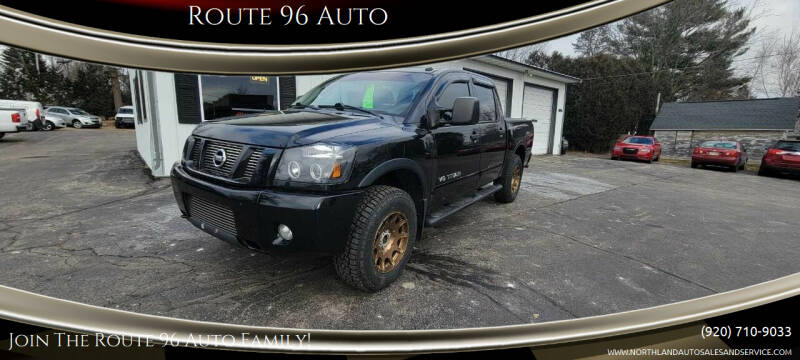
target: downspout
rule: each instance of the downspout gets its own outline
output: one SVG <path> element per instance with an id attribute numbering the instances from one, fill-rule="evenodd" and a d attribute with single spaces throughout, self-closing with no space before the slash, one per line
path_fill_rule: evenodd
<path id="1" fill-rule="evenodd" d="M 150 95 L 149 100 L 151 107 L 150 115 L 151 127 L 151 142 L 153 150 L 153 156 L 152 160 L 154 165 L 153 172 L 156 173 L 164 168 L 163 163 L 163 158 L 160 133 L 159 129 L 158 103 L 157 99 L 158 99 L 153 72 L 147 72 L 147 84 Z"/>

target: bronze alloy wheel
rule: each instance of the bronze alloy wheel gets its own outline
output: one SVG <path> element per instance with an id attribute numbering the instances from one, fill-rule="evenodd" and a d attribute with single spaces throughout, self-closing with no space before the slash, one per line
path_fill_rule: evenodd
<path id="1" fill-rule="evenodd" d="M 521 182 L 521 167 L 519 166 L 514 169 L 514 170 L 511 182 L 511 189 L 512 193 L 516 193 L 519 189 Z"/>
<path id="2" fill-rule="evenodd" d="M 409 234 L 409 226 L 407 217 L 403 214 L 399 212 L 392 212 L 383 220 L 376 233 L 373 245 L 373 263 L 379 273 L 388 273 L 395 269 L 403 258 L 407 249 Z"/>

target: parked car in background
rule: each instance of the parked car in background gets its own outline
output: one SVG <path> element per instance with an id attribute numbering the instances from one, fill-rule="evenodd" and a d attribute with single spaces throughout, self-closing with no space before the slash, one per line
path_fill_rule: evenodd
<path id="1" fill-rule="evenodd" d="M 742 144 L 736 141 L 720 141 L 715 140 L 711 141 L 706 141 L 693 149 L 691 164 L 692 168 L 709 165 L 727 167 L 733 171 L 744 170 L 748 159 L 747 150 Z"/>
<path id="2" fill-rule="evenodd" d="M 115 118 L 115 128 L 130 127 L 134 127 L 134 111 L 133 106 L 123 106 L 118 109 L 117 115 L 116 113 Z"/>
<path id="3" fill-rule="evenodd" d="M 85 127 L 102 127 L 102 122 L 99 116 L 92 115 L 81 109 L 72 107 L 52 106 L 47 108 L 47 118 L 58 118 L 64 121 L 67 126 L 71 126 L 77 129 Z"/>
<path id="4" fill-rule="evenodd" d="M 0 99 L 0 109 L 16 110 L 23 111 L 26 119 L 25 124 L 25 130 L 36 130 L 41 129 L 43 124 L 42 122 L 43 108 L 41 103 L 33 101 L 13 100 L 4 100 Z"/>
<path id="5" fill-rule="evenodd" d="M 21 129 L 25 128 L 28 122 L 25 118 L 24 111 L 16 110 L 4 109 L 0 109 L 0 139 L 4 137 L 6 133 L 12 133 L 17 132 Z"/>
<path id="6" fill-rule="evenodd" d="M 625 159 L 643 160 L 649 162 L 658 161 L 660 158 L 662 147 L 660 143 L 653 136 L 637 135 L 629 135 L 617 142 L 613 148 L 611 158 L 612 160 Z"/>
<path id="7" fill-rule="evenodd" d="M 767 150 L 763 157 L 759 170 L 758 175 L 762 176 L 773 175 L 779 173 L 783 173 L 800 174 L 800 139 L 796 140 L 781 140 Z"/>
<path id="8" fill-rule="evenodd" d="M 52 115 L 48 115 L 48 111 L 47 111 L 49 107 L 44 107 L 44 111 L 42 117 L 43 127 L 42 125 L 42 130 L 47 131 L 51 131 L 58 128 L 63 128 L 67 126 L 66 122 L 60 117 L 57 117 Z"/>

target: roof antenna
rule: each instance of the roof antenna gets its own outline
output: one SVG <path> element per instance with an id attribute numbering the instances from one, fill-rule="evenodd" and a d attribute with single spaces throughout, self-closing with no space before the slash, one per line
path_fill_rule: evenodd
<path id="1" fill-rule="evenodd" d="M 430 72 L 434 70 L 434 68 L 432 67 L 429 67 L 425 68 L 425 70 L 426 72 Z"/>

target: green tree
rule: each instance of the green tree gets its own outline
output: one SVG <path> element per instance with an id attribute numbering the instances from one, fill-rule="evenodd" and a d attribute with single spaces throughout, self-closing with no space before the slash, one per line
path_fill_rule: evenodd
<path id="1" fill-rule="evenodd" d="M 88 63 L 84 63 L 78 70 L 75 80 L 71 83 L 71 89 L 69 97 L 71 106 L 78 107 L 94 114 L 105 116 L 111 116 L 115 114 L 116 110 L 109 76 L 108 67 L 103 65 Z"/>
<path id="2" fill-rule="evenodd" d="M 51 103 L 54 99 L 52 88 L 60 83 L 60 76 L 39 54 L 17 48 L 7 47 L 0 56 L 0 98 L 38 101 L 44 104 Z"/>
<path id="3" fill-rule="evenodd" d="M 632 58 L 639 62 L 658 86 L 664 101 L 692 101 L 725 99 L 735 96 L 738 89 L 751 80 L 746 77 L 735 77 L 732 65 L 734 58 L 747 52 L 746 44 L 755 31 L 744 8 L 731 9 L 727 0 L 679 0 L 630 17 L 611 27 L 603 37 L 604 47 L 608 53 L 622 57 Z"/>

